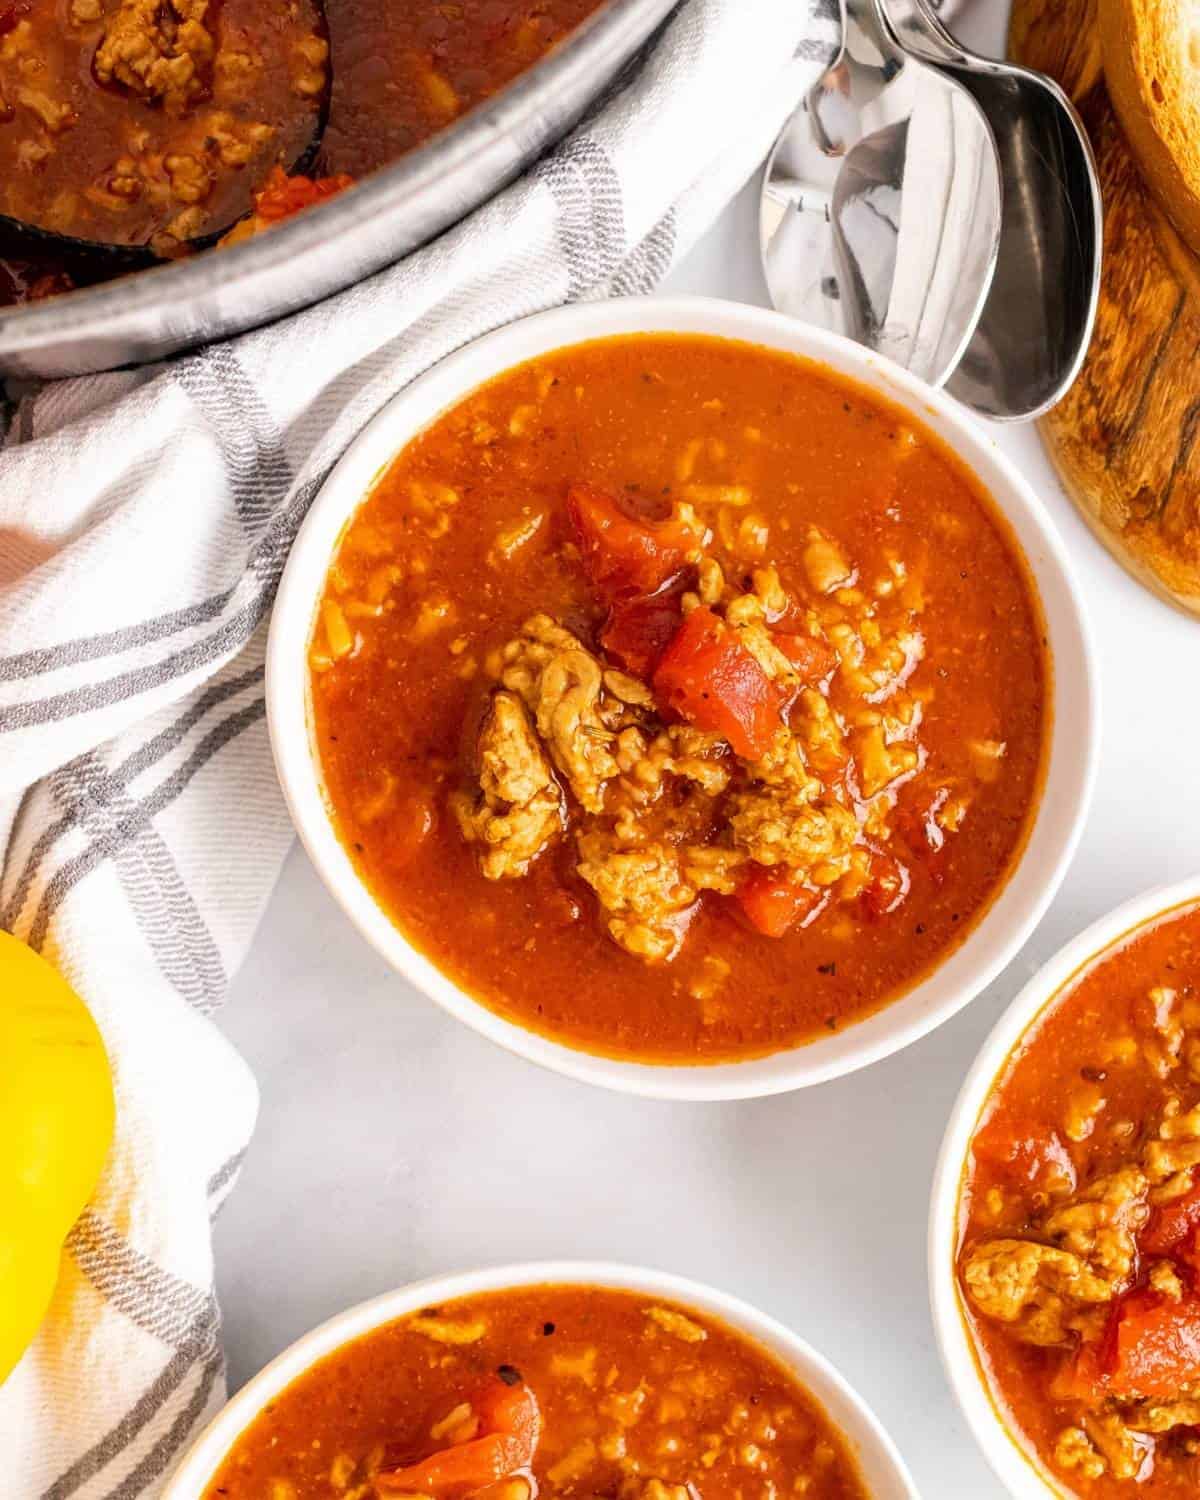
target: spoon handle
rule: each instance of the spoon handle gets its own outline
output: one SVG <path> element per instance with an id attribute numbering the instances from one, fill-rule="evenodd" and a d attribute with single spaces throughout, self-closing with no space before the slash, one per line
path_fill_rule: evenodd
<path id="1" fill-rule="evenodd" d="M 863 134 L 862 113 L 902 68 L 902 51 L 880 0 L 840 0 L 843 42 L 839 55 L 814 86 L 805 102 L 818 148 L 828 157 L 843 157 Z"/>
<path id="2" fill-rule="evenodd" d="M 887 0 L 888 13 L 897 44 L 923 60 L 942 65 L 961 64 L 967 60 L 965 52 L 948 30 L 930 0 Z"/>

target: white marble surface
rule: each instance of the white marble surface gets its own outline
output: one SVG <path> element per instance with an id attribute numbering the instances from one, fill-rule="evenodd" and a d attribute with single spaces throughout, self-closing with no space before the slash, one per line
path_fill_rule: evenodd
<path id="1" fill-rule="evenodd" d="M 489 1262 L 557 1256 L 604 1257 L 658 1265 L 726 1287 L 793 1325 L 836 1362 L 877 1411 L 901 1447 L 925 1497 L 992 1500 L 1003 1493 L 977 1453 L 948 1392 L 934 1346 L 926 1295 L 923 1234 L 934 1156 L 956 1088 L 986 1031 L 1028 974 L 1068 937 L 1123 898 L 1200 866 L 1198 628 L 1139 590 L 1096 545 L 1062 495 L 1031 430 L 995 429 L 995 440 L 1018 460 L 1067 538 L 1090 600 L 1104 679 L 1104 737 L 1095 808 L 1078 857 L 1045 922 L 1008 972 L 956 1019 L 914 1047 L 869 1071 L 803 1094 L 730 1105 L 672 1105 L 613 1096 L 555 1077 L 502 1052 L 455 1023 L 384 969 L 327 897 L 303 854 L 295 848 L 222 1022 L 261 1079 L 262 1116 L 240 1185 L 218 1223 L 216 1246 L 232 1383 L 236 1386 L 302 1331 L 353 1302 L 422 1275 Z M 750 193 L 743 196 L 672 280 L 672 288 L 761 301 Z"/>

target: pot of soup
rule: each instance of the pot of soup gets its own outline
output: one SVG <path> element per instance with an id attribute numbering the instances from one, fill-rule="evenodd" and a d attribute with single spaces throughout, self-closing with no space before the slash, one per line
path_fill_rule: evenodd
<path id="1" fill-rule="evenodd" d="M 398 259 L 469 212 L 516 175 L 577 119 L 672 9 L 677 0 L 422 0 L 395 7 L 373 0 L 297 0 L 283 8 L 247 0 L 65 0 L 0 0 L 0 372 L 51 377 L 138 363 L 250 328 L 317 301 Z"/>

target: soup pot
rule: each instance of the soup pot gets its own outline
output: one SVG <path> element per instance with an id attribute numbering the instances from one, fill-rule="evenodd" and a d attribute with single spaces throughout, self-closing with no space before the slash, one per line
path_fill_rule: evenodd
<path id="1" fill-rule="evenodd" d="M 1015 955 L 1041 918 L 1070 862 L 1089 802 L 1098 746 L 1098 684 L 1081 595 L 1062 543 L 1030 487 L 958 404 L 859 344 L 780 315 L 738 304 L 699 298 L 633 298 L 567 306 L 513 324 L 452 355 L 393 399 L 367 427 L 330 475 L 298 535 L 277 596 L 267 657 L 267 706 L 277 770 L 297 829 L 319 874 L 362 934 L 401 976 L 476 1030 L 528 1059 L 581 1080 L 627 1092 L 663 1098 L 718 1099 L 753 1097 L 816 1084 L 867 1065 L 921 1037 L 975 997 Z M 964 941 L 906 993 L 864 1019 L 798 1047 L 764 1056 L 699 1065 L 634 1062 L 581 1051 L 517 1025 L 460 990 L 395 926 L 358 874 L 329 817 L 311 729 L 307 666 L 308 643 L 326 574 L 344 528 L 390 460 L 442 413 L 499 373 L 567 345 L 605 337 L 646 332 L 716 335 L 808 357 L 900 406 L 952 448 L 973 472 L 1008 522 L 1027 561 L 1043 608 L 1052 663 L 1050 694 L 1051 740 L 1040 803 L 1027 842 L 1006 882 Z"/>
<path id="2" fill-rule="evenodd" d="M 676 5 L 677 0 L 609 0 L 562 45 L 489 101 L 418 149 L 372 175 L 355 189 L 245 242 L 41 302 L 0 311 L 0 373 L 27 376 L 63 376 L 145 362 L 273 320 L 341 290 L 392 263 L 469 213 L 522 171 L 577 120 Z"/>
<path id="3" fill-rule="evenodd" d="M 897 1449 L 868 1406 L 826 1359 L 792 1331 L 733 1296 L 663 1271 L 605 1263 L 547 1262 L 483 1269 L 421 1281 L 379 1297 L 340 1314 L 297 1341 L 250 1381 L 229 1403 L 190 1450 L 166 1488 L 161 1500 L 201 1500 L 214 1474 L 238 1438 L 272 1400 L 321 1359 L 377 1327 L 426 1308 L 481 1293 L 541 1285 L 579 1285 L 626 1291 L 673 1302 L 716 1318 L 774 1355 L 804 1386 L 845 1438 L 873 1500 L 918 1500 L 917 1490 Z"/>

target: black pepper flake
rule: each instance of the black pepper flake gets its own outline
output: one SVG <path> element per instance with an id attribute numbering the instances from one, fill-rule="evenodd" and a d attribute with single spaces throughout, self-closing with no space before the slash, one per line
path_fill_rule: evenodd
<path id="1" fill-rule="evenodd" d="M 920 936 L 924 935 L 926 930 L 924 924 L 918 923 L 915 929 L 916 935 Z"/>
<path id="2" fill-rule="evenodd" d="M 832 961 L 828 963 L 819 964 L 817 967 L 819 973 L 832 976 L 836 975 L 836 962 Z"/>
<path id="3" fill-rule="evenodd" d="M 542 1329 L 543 1336 L 552 1336 L 556 1330 L 556 1325 L 552 1322 L 545 1322 Z"/>
<path id="4" fill-rule="evenodd" d="M 835 1016 L 827 1016 L 824 1021 L 824 1024 L 828 1030 L 835 1031 L 838 1026 L 838 1018 Z"/>
<path id="5" fill-rule="evenodd" d="M 355 841 L 353 846 L 356 851 L 360 853 L 363 852 L 364 847 L 363 843 L 359 841 Z"/>
<path id="6" fill-rule="evenodd" d="M 951 920 L 954 922 L 958 922 L 960 919 L 960 914 L 956 912 L 952 914 Z"/>
<path id="7" fill-rule="evenodd" d="M 503 1364 L 498 1367 L 496 1372 L 501 1381 L 508 1386 L 514 1386 L 521 1383 L 522 1378 L 520 1373 L 514 1366 Z"/>

